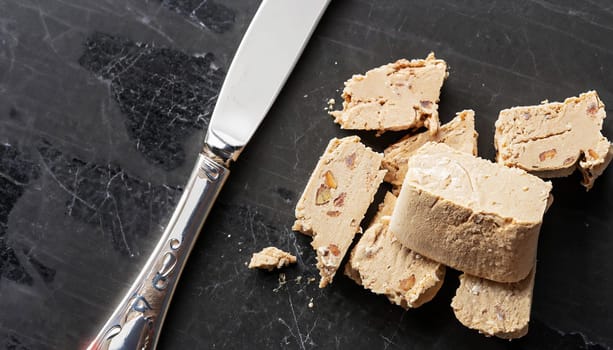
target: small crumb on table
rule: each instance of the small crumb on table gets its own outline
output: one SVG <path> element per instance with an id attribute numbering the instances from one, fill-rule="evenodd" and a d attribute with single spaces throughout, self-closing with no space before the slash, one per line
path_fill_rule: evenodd
<path id="1" fill-rule="evenodd" d="M 261 252 L 254 253 L 248 266 L 248 268 L 253 269 L 266 269 L 271 272 L 274 269 L 279 269 L 283 267 L 291 264 L 296 263 L 296 257 L 293 255 L 275 247 L 267 247 L 260 251 Z"/>

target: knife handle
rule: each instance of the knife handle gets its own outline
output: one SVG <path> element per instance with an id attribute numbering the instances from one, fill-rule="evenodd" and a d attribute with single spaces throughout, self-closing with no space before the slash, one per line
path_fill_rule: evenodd
<path id="1" fill-rule="evenodd" d="M 180 200 L 159 242 L 131 287 L 97 336 L 88 346 L 88 350 L 118 349 L 127 350 L 137 350 L 155 349 L 163 322 L 178 280 L 205 220 L 213 204 L 229 174 L 229 170 L 207 155 L 199 154 L 198 160 Z"/>

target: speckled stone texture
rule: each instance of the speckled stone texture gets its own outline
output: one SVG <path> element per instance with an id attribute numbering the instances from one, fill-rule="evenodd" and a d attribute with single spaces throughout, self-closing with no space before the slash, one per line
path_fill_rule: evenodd
<path id="1" fill-rule="evenodd" d="M 195 129 L 201 130 L 206 128 L 224 75 L 213 63 L 213 55 L 190 56 L 178 51 L 166 48 L 157 48 L 152 45 L 132 42 L 128 40 L 102 33 L 94 33 L 86 40 L 84 53 L 79 59 L 79 63 L 85 68 L 93 72 L 101 79 L 110 80 L 111 93 L 122 113 L 126 116 L 125 127 L 130 138 L 134 140 L 136 149 L 142 152 L 146 159 L 166 170 L 172 169 L 185 162 L 185 153 L 181 145 L 182 140 Z"/>
<path id="2" fill-rule="evenodd" d="M 601 349 L 613 348 L 613 266 L 609 259 L 613 246 L 613 171 L 607 170 L 588 194 L 581 189 L 577 177 L 554 180 L 555 202 L 545 217 L 541 233 L 530 331 L 526 337 L 512 342 L 486 338 L 461 326 L 449 306 L 457 285 L 457 272 L 449 271 L 444 286 L 431 303 L 407 312 L 341 276 L 331 287 L 320 291 L 313 279 L 318 276 L 309 238 L 290 231 L 295 204 L 328 140 L 353 134 L 339 129 L 324 110 L 330 97 L 339 101 L 343 82 L 353 74 L 402 58 L 424 57 L 432 50 L 450 65 L 450 75 L 443 88 L 439 110 L 442 123 L 449 121 L 457 110 L 475 108 L 480 156 L 494 159 L 494 122 L 501 108 L 563 99 L 594 88 L 613 114 L 613 54 L 611 43 L 613 16 L 609 1 L 470 1 L 333 0 L 280 96 L 247 149 L 241 155 L 204 228 L 180 282 L 160 340 L 159 349 Z M 221 83 L 241 38 L 257 8 L 258 1 L 222 0 L 0 0 L 0 349 L 82 349 L 111 311 L 146 259 L 167 222 L 194 163 Z M 272 244 L 297 256 L 298 263 L 279 272 L 251 271 L 245 265 L 252 253 Z M 387 133 L 379 138 L 362 131 L 359 136 L 378 151 L 404 133 Z M 603 134 L 613 138 L 613 123 L 605 121 Z"/>

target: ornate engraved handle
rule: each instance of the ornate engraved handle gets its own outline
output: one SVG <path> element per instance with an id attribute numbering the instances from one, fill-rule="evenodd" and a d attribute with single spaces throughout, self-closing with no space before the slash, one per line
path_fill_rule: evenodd
<path id="1" fill-rule="evenodd" d="M 229 170 L 206 155 L 201 153 L 178 205 L 162 237 L 138 277 L 102 329 L 87 349 L 91 350 L 114 349 L 130 350 L 134 349 L 143 350 L 155 348 L 164 319 L 178 280 L 191 250 L 197 238 L 203 224 L 216 198 L 229 174 Z"/>

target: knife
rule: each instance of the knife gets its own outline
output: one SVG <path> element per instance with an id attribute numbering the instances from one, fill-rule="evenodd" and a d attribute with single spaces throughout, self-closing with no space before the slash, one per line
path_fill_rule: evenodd
<path id="1" fill-rule="evenodd" d="M 330 0 L 263 0 L 243 38 L 232 62 L 220 92 L 205 138 L 205 143 L 179 202 L 166 228 L 153 252 L 131 287 L 113 313 L 89 346 L 87 350 L 109 349 L 138 350 L 155 349 L 163 323 L 178 280 L 205 220 L 229 174 L 230 163 L 235 161 L 265 116 L 285 82 Z"/>

